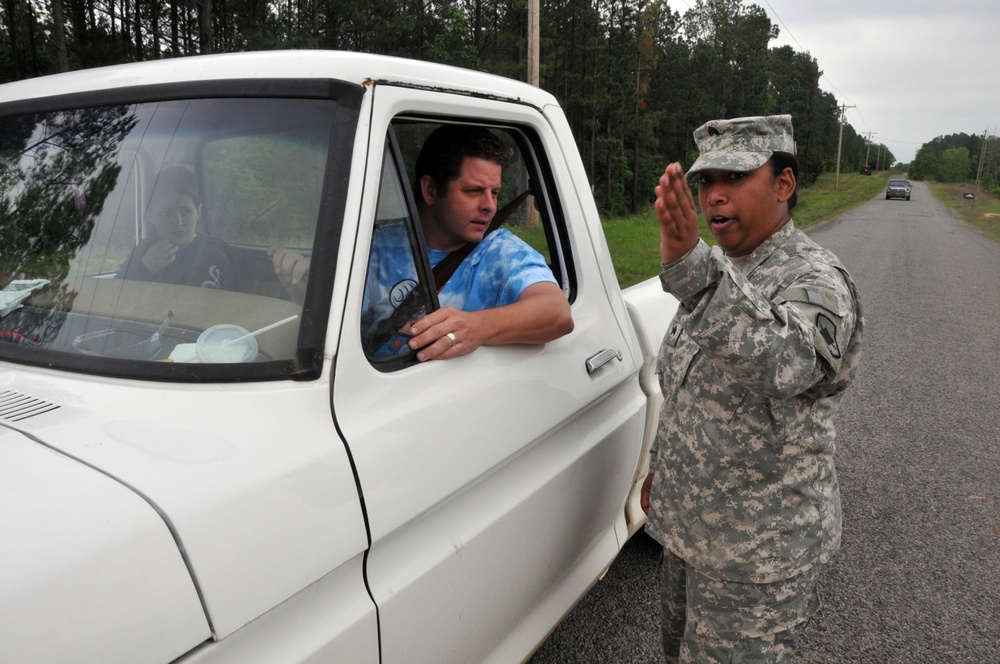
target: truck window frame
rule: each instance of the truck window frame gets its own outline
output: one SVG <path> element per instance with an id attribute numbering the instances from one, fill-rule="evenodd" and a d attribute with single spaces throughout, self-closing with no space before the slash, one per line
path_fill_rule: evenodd
<path id="1" fill-rule="evenodd" d="M 532 215 L 532 206 L 537 216 L 536 224 L 544 239 L 529 243 L 544 256 L 557 282 L 571 304 L 576 297 L 577 285 L 572 249 L 552 172 L 536 130 L 526 125 L 485 121 L 480 118 L 446 118 L 416 114 L 400 114 L 391 121 L 386 142 L 386 164 L 391 163 L 395 171 L 394 175 L 404 186 L 410 234 L 418 239 L 419 254 L 412 257 L 417 268 L 418 284 L 425 302 L 432 303 L 430 312 L 439 308 L 437 296 L 438 287 L 434 280 L 420 222 L 415 199 L 413 165 L 422 142 L 401 140 L 399 134 L 408 132 L 428 134 L 435 128 L 445 124 L 472 124 L 490 129 L 511 146 L 515 163 L 504 172 L 504 187 L 498 205 L 498 210 L 522 192 L 510 186 L 507 174 L 520 168 L 526 181 L 523 185 L 532 189 L 532 196 L 515 211 Z M 411 349 L 387 358 L 374 357 L 369 351 L 364 331 L 359 330 L 368 360 L 379 371 L 390 372 L 418 364 L 415 351 Z M 521 236 L 509 221 L 503 225 Z M 379 189 L 381 198 L 383 173 L 380 177 Z"/>

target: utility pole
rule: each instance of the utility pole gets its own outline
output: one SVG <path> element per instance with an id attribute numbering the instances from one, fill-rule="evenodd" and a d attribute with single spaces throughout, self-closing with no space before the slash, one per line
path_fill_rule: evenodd
<path id="1" fill-rule="evenodd" d="M 847 108 L 853 108 L 856 106 L 841 105 L 841 114 L 839 130 L 837 160 L 835 182 L 835 190 L 839 189 L 839 180 L 841 159 L 842 141 L 844 118 L 845 113 Z"/>
<path id="2" fill-rule="evenodd" d="M 976 182 L 976 191 L 977 195 L 984 163 L 986 148 L 988 140 L 988 129 L 984 132 L 983 143 L 981 150 L 981 154 L 977 171 Z"/>
<path id="3" fill-rule="evenodd" d="M 871 142 L 872 137 L 875 133 L 871 131 L 869 133 L 868 139 L 866 142 L 866 153 L 865 166 L 870 165 L 870 159 L 869 161 Z"/>
<path id="4" fill-rule="evenodd" d="M 528 83 L 536 87 L 539 87 L 539 34 L 540 12 L 540 0 L 528 0 Z"/>
<path id="5" fill-rule="evenodd" d="M 974 196 L 978 198 L 979 192 L 979 186 L 980 184 L 988 138 L 988 129 L 984 131 L 983 143 L 976 177 L 975 191 Z M 975 202 L 976 198 L 973 198 L 973 207 Z"/>
<path id="6" fill-rule="evenodd" d="M 540 0 L 528 0 L 528 75 L 527 82 L 534 87 L 539 87 L 540 81 L 539 69 L 540 55 Z M 539 220 L 539 214 L 532 195 L 529 199 L 527 209 L 527 225 L 534 225 Z M 526 187 L 529 182 L 524 182 Z"/>

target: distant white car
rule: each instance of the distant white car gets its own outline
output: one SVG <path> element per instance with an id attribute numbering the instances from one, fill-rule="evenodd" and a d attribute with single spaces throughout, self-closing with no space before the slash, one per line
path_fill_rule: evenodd
<path id="1" fill-rule="evenodd" d="M 26 663 L 379 662 L 512 662 L 526 659 L 608 566 L 643 521 L 639 493 L 660 402 L 653 365 L 660 340 L 676 306 L 654 280 L 620 292 L 587 178 L 567 122 L 552 95 L 516 81 L 424 63 L 350 53 L 311 51 L 195 57 L 83 71 L 0 86 L 0 531 L 0 661 Z M 432 127 L 457 122 L 488 125 L 509 144 L 514 162 L 505 172 L 503 199 L 531 187 L 533 196 L 508 222 L 542 251 L 571 304 L 576 330 L 544 346 L 483 347 L 463 358 L 420 364 L 412 352 L 385 358 L 372 351 L 362 308 L 374 228 L 391 222 L 408 230 L 422 307 L 438 306 L 409 183 L 416 152 Z M 139 266 L 158 224 L 195 219 L 209 274 L 154 281 Z M 291 293 L 276 279 L 267 248 L 286 247 L 312 258 L 304 292 Z M 200 201 L 150 205 L 154 182 L 168 170 L 197 182 Z"/>

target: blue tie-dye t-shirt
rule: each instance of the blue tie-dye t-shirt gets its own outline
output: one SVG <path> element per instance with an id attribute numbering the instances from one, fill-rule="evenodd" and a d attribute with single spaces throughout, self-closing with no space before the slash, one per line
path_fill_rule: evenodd
<path id="1" fill-rule="evenodd" d="M 529 245 L 508 230 L 500 229 L 485 237 L 465 259 L 438 294 L 440 307 L 450 306 L 467 312 L 508 305 L 517 301 L 525 289 L 534 284 L 544 282 L 557 284 L 543 256 Z M 364 302 L 363 333 L 365 339 L 381 339 L 373 333 L 381 321 L 385 321 L 400 304 L 416 309 L 405 320 L 414 320 L 424 313 L 423 307 L 406 298 L 417 286 L 417 274 L 406 228 L 401 222 L 378 226 L 373 244 Z M 377 357 L 387 357 L 407 350 L 407 337 L 394 331 L 392 338 L 370 351 Z M 444 259 L 450 252 L 430 249 L 428 253 L 432 267 Z"/>

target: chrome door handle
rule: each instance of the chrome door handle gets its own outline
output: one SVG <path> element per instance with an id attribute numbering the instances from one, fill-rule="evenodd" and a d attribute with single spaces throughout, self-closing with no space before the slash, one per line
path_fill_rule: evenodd
<path id="1" fill-rule="evenodd" d="M 622 353 L 619 351 L 608 348 L 600 351 L 586 360 L 586 367 L 588 374 L 592 374 L 598 369 L 612 360 L 616 358 L 620 361 L 622 360 Z"/>

